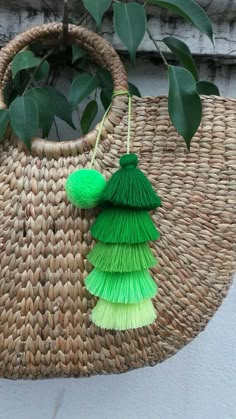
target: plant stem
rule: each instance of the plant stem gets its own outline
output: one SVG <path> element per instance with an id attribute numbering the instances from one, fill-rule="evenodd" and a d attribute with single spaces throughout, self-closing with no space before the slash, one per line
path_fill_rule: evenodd
<path id="1" fill-rule="evenodd" d="M 45 5 L 49 12 L 51 12 L 53 15 L 56 22 L 57 17 L 55 12 L 54 11 L 46 1 L 47 0 L 42 0 L 42 3 Z M 49 16 L 50 23 L 51 22 L 53 21 L 51 20 Z"/>
<path id="2" fill-rule="evenodd" d="M 156 41 L 153 37 L 149 29 L 148 28 L 146 29 L 149 36 L 149 37 L 155 46 L 157 51 L 158 51 L 159 54 L 162 59 L 165 66 L 167 69 L 169 66 L 169 65 L 164 55 L 160 49 Z"/>
<path id="3" fill-rule="evenodd" d="M 76 25 L 80 26 L 86 18 L 90 16 L 88 11 L 86 11 L 81 17 L 78 21 L 74 21 Z"/>
<path id="4" fill-rule="evenodd" d="M 53 53 L 55 49 L 54 49 L 50 51 L 42 57 L 42 59 L 38 65 L 31 74 L 29 81 L 27 84 L 25 89 L 22 95 L 24 96 L 34 80 L 34 78 L 37 73 L 37 72 L 44 61 Z"/>
<path id="5" fill-rule="evenodd" d="M 58 140 L 61 141 L 61 138 L 60 137 L 58 127 L 55 119 L 54 117 L 54 121 L 53 119 L 55 127 Z"/>
<path id="6" fill-rule="evenodd" d="M 67 44 L 68 30 L 68 0 L 64 0 L 64 4 L 63 21 L 63 32 L 62 37 L 64 46 L 65 48 Z"/>
<path id="7" fill-rule="evenodd" d="M 148 1 L 149 0 L 145 0 L 143 6 L 144 7 L 147 5 Z"/>

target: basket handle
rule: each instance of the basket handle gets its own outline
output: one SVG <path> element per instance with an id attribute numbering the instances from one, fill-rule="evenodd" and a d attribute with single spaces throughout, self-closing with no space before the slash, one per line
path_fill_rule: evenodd
<path id="1" fill-rule="evenodd" d="M 91 57 L 97 62 L 111 72 L 114 84 L 114 90 L 128 90 L 127 74 L 121 61 L 118 55 L 111 44 L 95 33 L 83 27 L 70 24 L 68 27 L 68 43 L 74 43 L 79 45 L 86 49 Z M 9 78 L 11 73 L 9 65 L 16 54 L 34 41 L 52 36 L 60 36 L 63 32 L 63 23 L 49 23 L 28 30 L 18 35 L 1 49 L 0 54 L 0 108 L 7 107 L 4 101 L 3 90 L 4 86 Z M 98 126 L 86 136 L 77 140 L 73 140 L 57 142 L 34 138 L 32 141 L 32 152 L 38 149 L 37 154 L 43 155 L 48 154 L 48 157 L 55 157 L 61 155 L 73 154 L 82 152 L 95 143 Z M 113 99 L 110 113 L 114 112 L 119 106 L 118 104 L 121 100 L 121 108 L 124 108 L 124 102 L 127 103 L 127 97 L 118 97 Z M 111 126 L 111 122 L 108 115 L 107 119 L 104 123 L 104 127 L 109 126 L 109 132 L 112 132 Z M 119 112 L 115 117 L 121 120 L 121 113 Z M 60 148 L 60 153 L 57 152 Z"/>

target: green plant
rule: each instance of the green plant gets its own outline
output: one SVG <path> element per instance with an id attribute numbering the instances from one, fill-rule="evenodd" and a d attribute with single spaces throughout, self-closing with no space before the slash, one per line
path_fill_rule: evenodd
<path id="1" fill-rule="evenodd" d="M 17 136 L 29 147 L 31 139 L 40 129 L 44 138 L 48 137 L 52 125 L 55 121 L 55 117 L 60 118 L 75 129 L 72 117 L 73 111 L 78 110 L 80 118 L 80 126 L 82 134 L 86 134 L 95 120 L 98 111 L 100 99 L 106 110 L 111 101 L 113 89 L 113 82 L 109 72 L 91 63 L 85 51 L 77 46 L 56 48 L 51 49 L 40 43 L 29 45 L 29 49 L 18 53 L 12 61 L 12 81 L 7 84 L 4 93 L 8 109 L 0 109 L 0 139 L 3 138 L 9 124 Z M 212 94 L 219 95 L 219 90 L 214 84 L 207 81 L 199 81 L 198 72 L 189 48 L 183 41 L 173 37 L 166 37 L 161 41 L 174 55 L 179 64 L 171 66 L 148 28 L 146 7 L 151 4 L 170 10 L 193 24 L 213 42 L 213 34 L 211 22 L 203 9 L 193 0 L 147 0 L 142 3 L 135 1 L 130 2 L 113 0 L 82 0 L 84 9 L 79 22 L 72 19 L 73 23 L 83 23 L 85 19 L 93 19 L 98 31 L 106 14 L 112 10 L 114 31 L 128 50 L 131 60 L 134 65 L 138 48 L 146 32 L 154 44 L 165 65 L 169 81 L 168 107 L 171 120 L 173 124 L 184 139 L 189 150 L 191 140 L 198 128 L 202 117 L 202 110 L 200 94 Z M 58 68 L 63 69 L 66 65 L 78 71 L 78 75 L 73 79 L 67 99 L 55 86 L 58 75 Z M 140 95 L 138 88 L 130 83 L 129 86 L 131 94 Z M 81 113 L 81 103 L 89 96 L 90 100 L 86 105 Z"/>

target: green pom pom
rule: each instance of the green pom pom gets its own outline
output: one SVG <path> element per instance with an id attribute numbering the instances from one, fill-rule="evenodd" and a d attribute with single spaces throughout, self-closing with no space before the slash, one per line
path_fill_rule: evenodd
<path id="1" fill-rule="evenodd" d="M 95 170 L 91 169 L 82 169 L 72 173 L 66 180 L 65 188 L 68 200 L 78 207 L 83 209 L 96 207 L 100 203 L 104 189 L 106 185 L 106 181 L 103 175 L 99 172 Z"/>
<path id="2" fill-rule="evenodd" d="M 154 190 L 151 184 L 142 171 L 136 168 L 137 156 L 133 154 L 121 156 L 120 163 L 122 167 L 120 170 L 116 171 L 107 183 L 103 195 L 103 199 L 104 203 L 109 202 L 118 206 L 123 206 L 141 209 L 150 210 L 155 208 L 161 206 L 161 200 Z"/>
<path id="3" fill-rule="evenodd" d="M 144 300 L 143 302 L 135 304 L 120 304 L 112 303 L 108 301 L 101 299 L 92 311 L 90 318 L 93 323 L 98 326 L 105 329 L 122 330 L 132 329 L 141 327 L 146 326 L 153 323 L 157 316 L 156 312 L 151 300 Z"/>
<path id="4" fill-rule="evenodd" d="M 135 244 L 106 244 L 99 241 L 94 247 L 88 255 L 88 259 L 91 263 L 94 266 L 101 271 L 110 272 L 128 272 L 141 270 L 148 269 L 157 265 L 157 261 L 154 257 L 150 248 L 147 243 Z"/>
<path id="5" fill-rule="evenodd" d="M 137 303 L 149 298 L 153 298 L 157 292 L 157 285 L 147 270 L 124 273 L 120 273 L 116 272 L 112 273 L 106 272 L 102 272 L 95 268 L 86 278 L 85 283 L 87 290 L 93 295 L 114 303 Z"/>
<path id="6" fill-rule="evenodd" d="M 105 243 L 139 243 L 157 240 L 160 236 L 149 214 L 145 211 L 137 210 L 128 208 L 112 207 L 103 210 L 94 223 L 91 228 L 92 235 L 97 239 Z"/>

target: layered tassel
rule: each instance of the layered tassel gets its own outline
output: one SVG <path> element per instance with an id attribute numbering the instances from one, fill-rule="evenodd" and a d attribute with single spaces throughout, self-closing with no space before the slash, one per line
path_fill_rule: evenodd
<path id="1" fill-rule="evenodd" d="M 159 238 L 159 233 L 155 227 L 150 216 L 146 211 L 153 209 L 161 205 L 161 200 L 155 192 L 145 175 L 137 168 L 138 160 L 136 155 L 128 154 L 121 157 L 120 161 L 121 169 L 116 172 L 106 184 L 101 200 L 106 207 L 96 220 L 91 229 L 93 236 L 99 241 L 88 255 L 89 260 L 95 268 L 88 276 L 85 281 L 86 289 L 99 299 L 90 316 L 92 322 L 98 326 L 106 329 L 123 330 L 145 326 L 154 322 L 157 315 L 151 300 L 157 292 L 157 285 L 150 275 L 148 269 L 158 264 L 147 242 Z"/>

